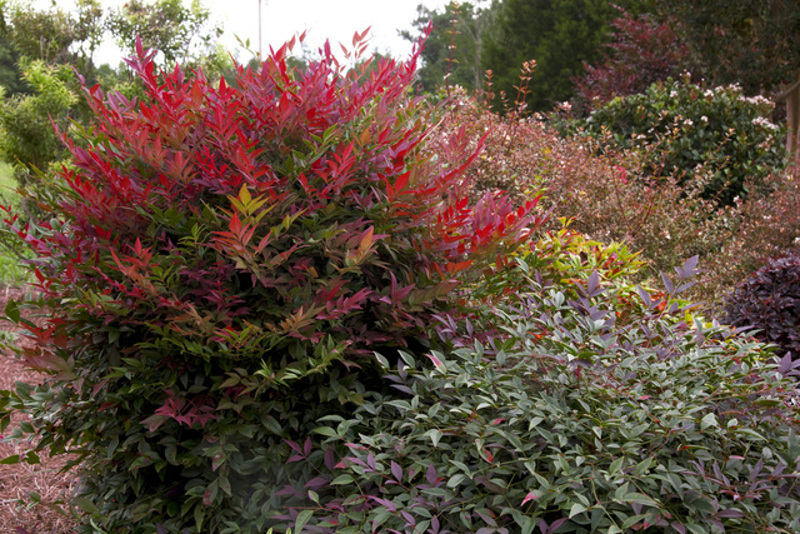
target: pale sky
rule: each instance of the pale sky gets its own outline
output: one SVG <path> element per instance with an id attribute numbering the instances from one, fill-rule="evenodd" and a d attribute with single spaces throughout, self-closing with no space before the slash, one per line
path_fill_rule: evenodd
<path id="1" fill-rule="evenodd" d="M 349 46 L 354 32 L 360 32 L 370 27 L 369 51 L 390 52 L 401 58 L 410 54 L 412 45 L 398 36 L 398 30 L 411 29 L 418 5 L 423 4 L 432 9 L 442 10 L 450 0 L 261 0 L 262 18 L 262 37 L 264 54 L 268 54 L 269 46 L 278 47 L 294 35 L 309 29 L 305 43 L 313 52 L 328 38 L 336 51 L 340 48 L 337 43 L 341 42 Z M 222 41 L 226 49 L 233 52 L 238 45 L 234 35 L 238 35 L 242 41 L 250 39 L 250 50 L 258 51 L 258 22 L 259 0 L 202 0 L 202 4 L 212 12 L 212 17 L 221 22 L 226 31 Z M 109 63 L 115 67 L 121 58 L 119 52 L 113 44 L 103 45 L 95 55 L 95 63 Z M 122 4 L 125 0 L 102 0 L 103 7 L 114 7 Z M 56 0 L 56 4 L 64 9 L 74 6 L 74 0 Z M 35 0 L 35 5 L 40 8 L 47 8 L 52 0 Z M 244 61 L 250 58 L 243 53 L 237 57 Z M 191 0 L 184 0 L 187 6 Z"/>

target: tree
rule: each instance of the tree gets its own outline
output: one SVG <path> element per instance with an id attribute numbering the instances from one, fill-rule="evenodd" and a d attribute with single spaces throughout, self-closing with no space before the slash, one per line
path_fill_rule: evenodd
<path id="1" fill-rule="evenodd" d="M 108 26 L 121 48 L 131 56 L 134 51 L 137 37 L 141 39 L 144 46 L 158 50 L 165 65 L 179 62 L 184 66 L 190 62 L 215 55 L 213 43 L 222 33 L 222 28 L 212 24 L 209 12 L 199 0 L 193 0 L 188 7 L 184 6 L 182 0 L 130 0 L 120 8 L 110 13 Z"/>
<path id="2" fill-rule="evenodd" d="M 669 24 L 656 22 L 650 14 L 642 14 L 636 17 L 622 10 L 621 16 L 613 21 L 612 41 L 602 47 L 602 60 L 593 66 L 584 61 L 584 73 L 578 78 L 574 79 L 575 88 L 579 101 L 583 106 L 593 109 L 610 101 L 615 97 L 644 93 L 653 83 L 679 77 L 682 69 L 690 67 L 688 46 L 678 38 L 674 30 Z"/>
<path id="3" fill-rule="evenodd" d="M 0 85 L 4 90 L 6 96 L 11 96 L 27 91 L 27 86 L 22 77 L 22 73 L 18 66 L 19 54 L 11 45 L 0 29 Z"/>
<path id="4" fill-rule="evenodd" d="M 35 60 L 40 60 L 50 65 L 71 64 L 83 75 L 89 74 L 94 68 L 92 57 L 101 40 L 104 29 L 104 15 L 99 0 L 78 0 L 73 13 L 65 11 L 55 5 L 46 10 L 36 9 L 30 0 L 15 2 L 6 0 L 0 3 L 0 32 L 19 55 Z"/>
<path id="5" fill-rule="evenodd" d="M 800 138 L 800 4 L 795 0 L 711 0 L 673 0 L 656 4 L 656 11 L 667 21 L 674 23 L 702 66 L 703 74 L 716 84 L 739 83 L 748 94 L 768 94 L 786 103 L 788 122 L 787 148 L 794 159 L 798 156 L 798 142 Z"/>
<path id="6" fill-rule="evenodd" d="M 607 40 L 611 22 L 618 13 L 607 0 L 504 0 L 499 6 L 496 30 L 490 33 L 482 53 L 482 67 L 493 70 L 495 87 L 512 96 L 516 94 L 515 86 L 519 85 L 519 73 L 523 63 L 532 59 L 536 61 L 536 68 L 531 81 L 527 102 L 532 110 L 548 109 L 557 102 L 569 99 L 573 94 L 571 79 L 582 71 L 583 61 L 592 62 L 600 58 L 600 46 Z M 622 7 L 636 12 L 641 2 L 637 0 L 617 1 Z"/>
<path id="7" fill-rule="evenodd" d="M 407 40 L 415 43 L 431 24 L 431 30 L 421 54 L 422 65 L 418 72 L 418 84 L 425 92 L 435 92 L 442 84 L 459 85 L 469 90 L 479 89 L 484 82 L 484 72 L 481 66 L 481 59 L 485 34 L 492 27 L 499 4 L 495 3 L 485 7 L 478 5 L 483 0 L 478 0 L 477 4 L 452 2 L 443 12 L 429 9 L 423 5 L 417 7 L 418 16 L 413 25 L 416 32 L 405 31 L 399 32 Z"/>

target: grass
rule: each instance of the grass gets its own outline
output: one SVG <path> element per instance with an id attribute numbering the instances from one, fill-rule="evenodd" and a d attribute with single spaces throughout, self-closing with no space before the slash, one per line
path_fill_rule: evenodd
<path id="1" fill-rule="evenodd" d="M 0 287 L 22 287 L 29 279 L 29 272 L 27 267 L 20 261 L 20 257 L 0 237 Z M 18 206 L 20 202 L 20 195 L 16 192 L 17 184 L 14 174 L 13 164 L 0 160 L 0 204 L 5 205 Z"/>

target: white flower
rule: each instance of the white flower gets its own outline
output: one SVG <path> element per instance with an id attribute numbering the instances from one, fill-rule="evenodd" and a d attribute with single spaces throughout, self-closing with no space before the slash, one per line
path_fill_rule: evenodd
<path id="1" fill-rule="evenodd" d="M 704 115 L 703 115 L 700 120 L 704 123 L 708 123 L 708 117 Z"/>
<path id="2" fill-rule="evenodd" d="M 683 121 L 684 126 L 690 127 L 694 124 L 692 120 L 687 118 L 684 122 Z"/>
<path id="3" fill-rule="evenodd" d="M 760 127 L 775 131 L 778 131 L 779 127 L 764 117 L 757 117 L 752 120 L 752 124 L 758 127 Z"/>

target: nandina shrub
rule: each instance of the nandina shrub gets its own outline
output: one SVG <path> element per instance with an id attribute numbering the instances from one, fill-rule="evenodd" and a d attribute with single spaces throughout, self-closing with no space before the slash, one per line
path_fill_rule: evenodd
<path id="1" fill-rule="evenodd" d="M 75 501 L 84 510 L 85 531 L 147 532 L 263 532 L 282 499 L 277 490 L 289 482 L 316 488 L 315 471 L 290 461 L 293 452 L 285 440 L 313 446 L 308 436 L 320 417 L 349 413 L 369 395 L 386 390 L 375 354 L 392 357 L 401 349 L 413 354 L 432 343 L 425 332 L 435 313 L 448 308 L 459 276 L 469 279 L 468 269 L 513 248 L 537 222 L 533 199 L 517 209 L 502 195 L 488 194 L 470 204 L 467 169 L 481 148 L 463 133 L 452 137 L 438 159 L 421 149 L 437 112 L 409 94 L 417 55 L 404 64 L 380 59 L 346 71 L 327 48 L 302 71 L 287 67 L 288 44 L 255 68 L 237 67 L 236 83 L 211 85 L 201 73 L 155 72 L 152 53 L 139 49 L 129 65 L 147 90 L 140 102 L 93 87 L 85 90 L 97 121 L 81 134 L 86 146 L 67 141 L 73 159 L 34 200 L 49 215 L 41 223 L 23 226 L 12 216 L 7 221 L 35 254 L 38 297 L 6 311 L 28 331 L 17 351 L 27 364 L 51 375 L 36 388 L 22 387 L 10 397 L 10 406 L 33 417 L 27 429 L 38 441 L 34 451 L 69 452 L 82 477 Z"/>
<path id="2" fill-rule="evenodd" d="M 776 258 L 753 273 L 737 286 L 724 300 L 722 321 L 733 326 L 754 329 L 753 335 L 762 342 L 776 344 L 779 356 L 791 352 L 793 358 L 797 358 L 800 353 L 800 255 L 796 253 Z"/>
<path id="3" fill-rule="evenodd" d="M 328 437 L 326 447 L 347 443 L 349 453 L 326 467 L 319 456 L 297 444 L 294 462 L 317 465 L 324 475 L 312 492 L 294 485 L 285 491 L 305 500 L 288 510 L 284 526 L 311 532 L 627 533 L 632 532 L 796 532 L 800 527 L 798 393 L 788 377 L 794 364 L 785 359 L 776 366 L 769 348 L 735 335 L 730 328 L 699 322 L 675 301 L 696 269 L 696 258 L 681 266 L 658 295 L 638 287 L 635 306 L 623 306 L 631 315 L 621 321 L 616 286 L 595 271 L 578 276 L 584 281 L 577 293 L 535 271 L 536 258 L 531 255 L 527 285 L 519 285 L 514 299 L 484 309 L 484 322 L 443 322 L 442 333 L 449 345 L 421 360 L 403 352 L 397 363 L 386 361 L 397 391 L 391 395 L 369 395 L 353 414 L 331 416 L 315 431 Z M 479 340 L 473 334 L 488 326 L 501 331 L 493 339 Z"/>

